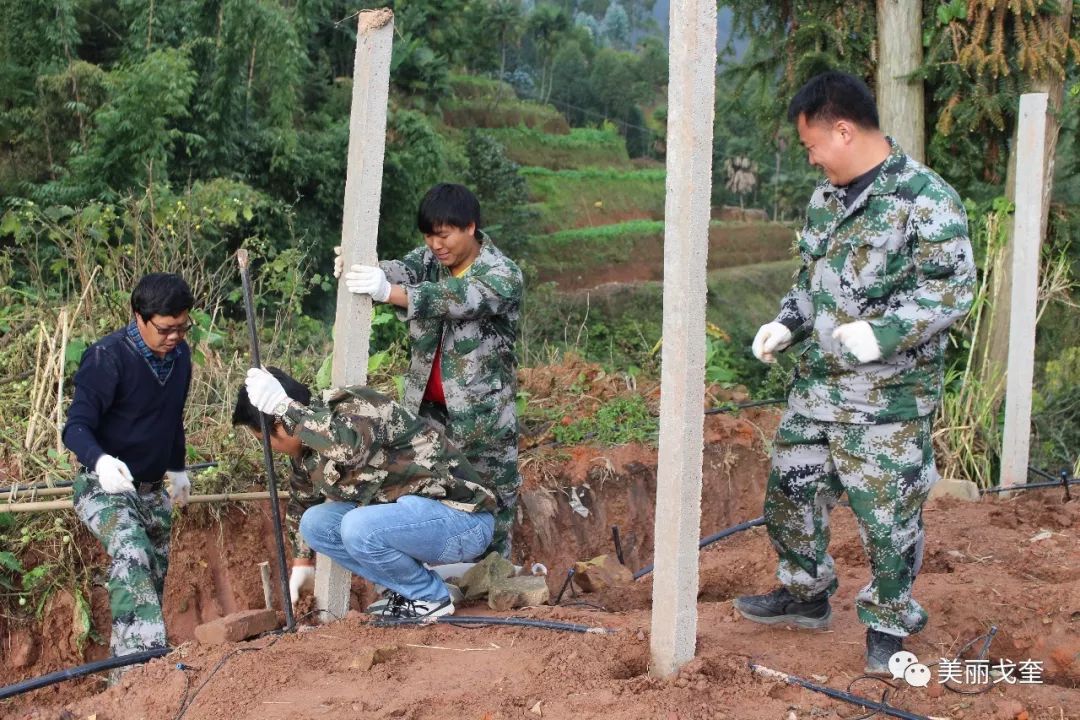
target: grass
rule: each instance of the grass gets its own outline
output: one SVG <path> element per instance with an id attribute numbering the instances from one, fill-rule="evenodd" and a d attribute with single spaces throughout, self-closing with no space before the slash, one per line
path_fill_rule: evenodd
<path id="1" fill-rule="evenodd" d="M 508 97 L 496 100 L 449 98 L 442 103 L 442 120 L 448 127 L 461 129 L 470 128 L 490 129 L 521 126 L 549 133 L 569 133 L 569 126 L 564 116 L 551 106 L 517 99 L 512 94 Z"/>
<path id="2" fill-rule="evenodd" d="M 538 214 L 539 231 L 549 233 L 566 229 L 619 223 L 636 219 L 660 220 L 663 216 L 665 199 L 665 172 L 659 169 L 639 170 L 593 169 L 553 170 L 537 167 L 522 167 L 521 172 L 527 181 L 531 201 Z"/>
<path id="3" fill-rule="evenodd" d="M 505 148 L 508 156 L 520 165 L 528 167 L 541 167 L 552 170 L 595 168 L 630 169 L 632 165 L 623 139 L 613 128 L 572 128 L 568 134 L 551 134 L 520 126 L 494 129 L 490 132 Z"/>
<path id="4" fill-rule="evenodd" d="M 592 287 L 604 283 L 662 279 L 664 224 L 662 220 L 631 220 L 626 222 L 563 230 L 535 238 L 530 246 L 528 266 L 540 281 L 556 281 L 564 291 Z M 777 223 L 752 223 L 713 221 L 710 225 L 708 268 L 714 270 L 726 267 L 739 267 L 789 259 L 793 256 L 792 242 L 793 232 L 789 226 Z"/>

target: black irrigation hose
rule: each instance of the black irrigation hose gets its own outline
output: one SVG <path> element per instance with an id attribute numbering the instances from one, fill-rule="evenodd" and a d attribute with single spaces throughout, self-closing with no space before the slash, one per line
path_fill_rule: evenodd
<path id="1" fill-rule="evenodd" d="M 370 624 L 375 627 L 388 627 L 408 625 L 422 625 L 437 622 L 441 624 L 468 626 L 482 626 L 497 625 L 529 627 L 587 634 L 608 634 L 614 631 L 601 627 L 594 627 L 570 623 L 522 618 L 511 618 L 472 616 L 456 616 L 446 615 L 434 619 L 422 618 L 402 618 L 373 620 Z"/>
<path id="2" fill-rule="evenodd" d="M 803 678 L 767 668 L 763 666 L 751 663 L 749 669 L 763 676 L 781 680 L 789 684 L 799 686 L 857 706 L 903 720 L 931 720 L 925 716 L 908 712 L 890 705 L 829 687 L 817 684 Z"/>
<path id="3" fill-rule="evenodd" d="M 1063 488 L 1067 486 L 1080 485 L 1080 479 L 1074 478 L 1064 482 L 1060 481 L 1052 482 L 1028 483 L 1013 485 L 1005 487 L 986 488 L 978 490 L 981 494 L 1020 491 L 1036 489 L 1055 488 Z"/>
<path id="4" fill-rule="evenodd" d="M 782 404 L 787 402 L 786 398 L 770 399 L 740 403 L 725 403 L 705 411 L 705 415 L 717 414 L 742 409 L 764 406 Z"/>
<path id="5" fill-rule="evenodd" d="M 765 524 L 764 517 L 760 517 L 725 529 L 701 539 L 698 547 L 701 549 L 711 544 L 729 536 L 748 529 Z M 637 571 L 633 576 L 635 580 L 640 578 L 652 572 L 654 568 L 654 564 L 650 564 Z"/>
<path id="6" fill-rule="evenodd" d="M 0 688 L 0 700 L 66 680 L 73 679 L 94 673 L 140 663 L 166 655 L 173 650 L 169 647 L 159 647 L 125 655 L 108 658 L 29 679 Z"/>

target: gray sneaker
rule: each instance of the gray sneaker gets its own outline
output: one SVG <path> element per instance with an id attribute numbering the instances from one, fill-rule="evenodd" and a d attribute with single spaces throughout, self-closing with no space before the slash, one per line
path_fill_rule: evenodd
<path id="1" fill-rule="evenodd" d="M 734 606 L 743 616 L 752 621 L 764 624 L 790 624 L 809 629 L 822 629 L 828 627 L 831 616 L 831 609 L 826 592 L 807 601 L 798 600 L 783 586 L 768 593 L 761 595 L 739 597 L 734 602 Z"/>

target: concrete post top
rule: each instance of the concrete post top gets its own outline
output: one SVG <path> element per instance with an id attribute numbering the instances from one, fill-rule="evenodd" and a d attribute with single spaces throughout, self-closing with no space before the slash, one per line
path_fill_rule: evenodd
<path id="1" fill-rule="evenodd" d="M 379 29 L 392 22 L 394 18 L 393 12 L 388 8 L 380 8 L 359 11 L 359 31 L 362 32 Z"/>

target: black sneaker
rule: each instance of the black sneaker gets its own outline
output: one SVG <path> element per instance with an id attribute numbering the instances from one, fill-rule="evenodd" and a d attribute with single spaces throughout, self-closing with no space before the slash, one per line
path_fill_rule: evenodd
<path id="1" fill-rule="evenodd" d="M 423 618 L 433 620 L 438 617 L 454 614 L 455 608 L 453 602 L 449 597 L 443 600 L 426 601 L 422 600 L 411 600 L 398 593 L 392 593 L 387 597 L 388 603 L 379 611 L 370 613 L 382 619 L 404 619 Z"/>
<path id="2" fill-rule="evenodd" d="M 746 618 L 752 621 L 765 624 L 790 624 L 809 629 L 822 629 L 828 627 L 831 616 L 831 610 L 827 593 L 823 593 L 807 601 L 802 601 L 796 598 L 783 586 L 766 594 L 740 597 L 734 601 L 734 607 Z"/>
<path id="3" fill-rule="evenodd" d="M 866 660 L 865 673 L 877 675 L 879 674 L 892 675 L 889 665 L 889 661 L 892 656 L 903 649 L 902 644 L 904 638 L 868 628 L 866 636 Z"/>

